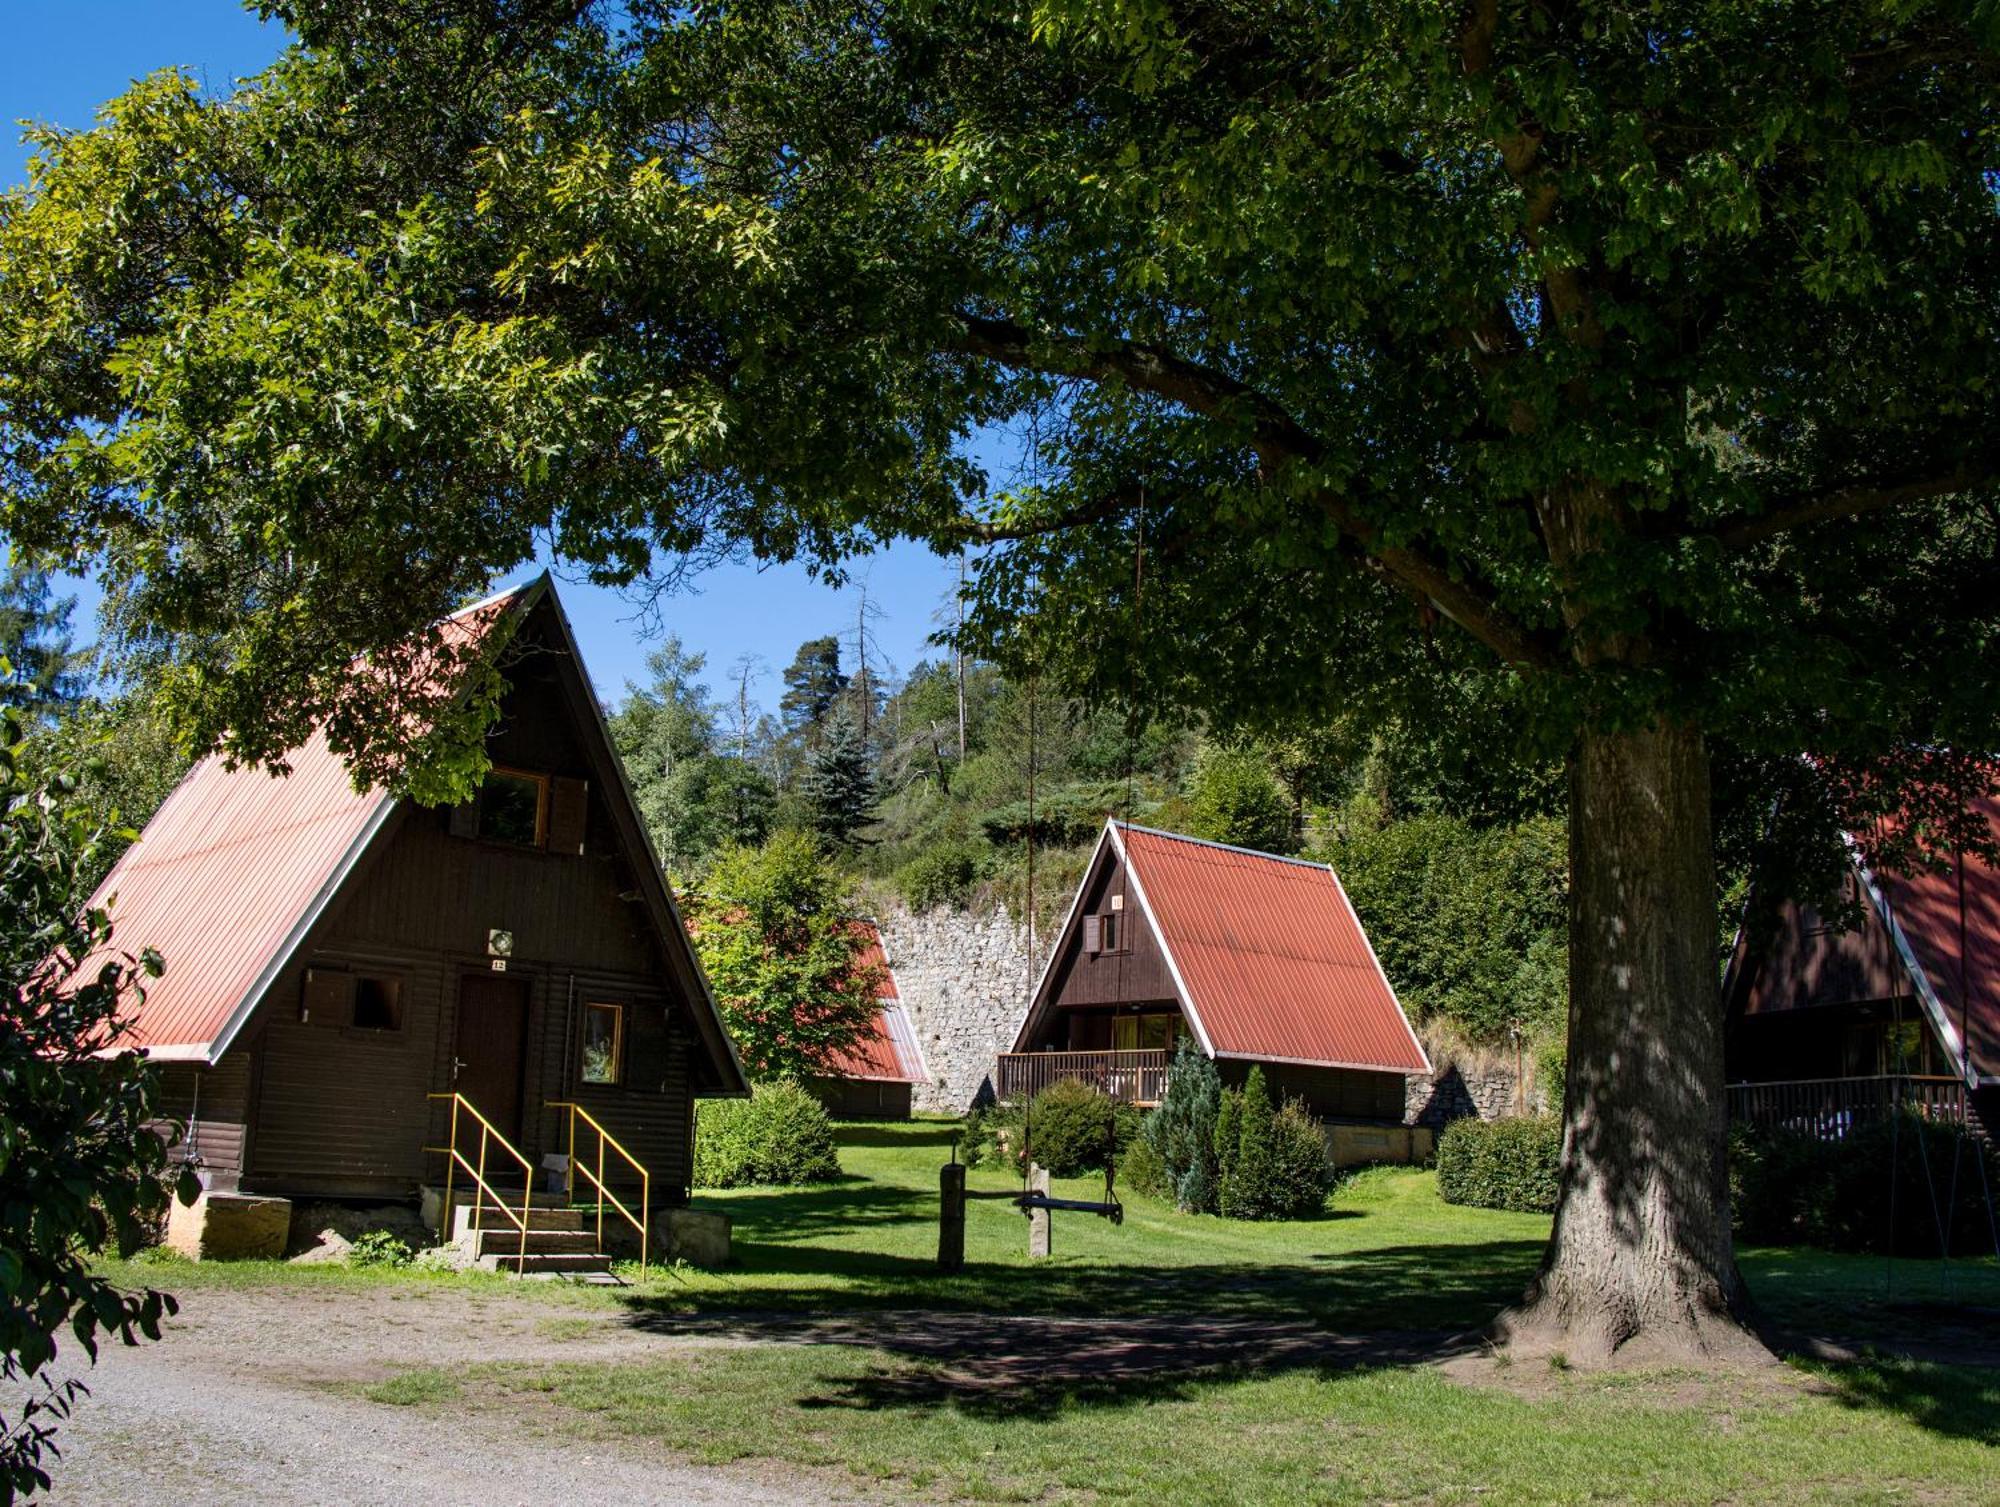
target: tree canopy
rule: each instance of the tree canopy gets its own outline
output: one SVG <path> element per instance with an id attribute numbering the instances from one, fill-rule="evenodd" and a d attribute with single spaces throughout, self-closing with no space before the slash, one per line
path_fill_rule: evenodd
<path id="1" fill-rule="evenodd" d="M 756 0 L 729 7 L 448 2 L 413 12 L 279 0 L 302 45 L 227 103 L 161 74 L 114 103 L 96 132 L 44 133 L 29 187 L 0 206 L 0 522 L 33 549 L 102 563 L 119 630 L 172 656 L 162 696 L 199 743 L 272 758 L 321 721 L 368 768 L 393 768 L 408 720 L 366 715 L 381 690 L 347 671 L 542 544 L 607 581 L 655 580 L 722 552 L 841 564 L 889 535 L 980 546 L 965 633 L 1003 661 L 1097 699 L 1177 704 L 1263 730 L 1380 708 L 1446 742 L 1506 744 L 1568 763 L 1573 879 L 1565 1188 L 1548 1265 L 1522 1322 L 1581 1359 L 1650 1335 L 1728 1349 L 1742 1299 L 1721 1207 L 1712 907 L 1715 812 L 1765 811 L 1782 788 L 1793 832 L 1831 832 L 1840 801 L 1903 802 L 1887 776 L 2000 744 L 2000 515 L 1995 512 L 1999 11 L 1979 0 L 1537 5 L 1047 0 L 1030 7 Z M 1021 484 L 992 491 L 968 438 L 1002 424 L 1030 438 Z"/>

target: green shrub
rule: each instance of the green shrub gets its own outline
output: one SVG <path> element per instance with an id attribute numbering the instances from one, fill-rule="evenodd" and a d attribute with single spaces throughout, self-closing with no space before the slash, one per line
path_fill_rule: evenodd
<path id="1" fill-rule="evenodd" d="M 1104 1167 L 1108 1151 L 1114 1154 L 1132 1139 L 1139 1124 L 1136 1110 L 1078 1081 L 1060 1081 L 1034 1097 L 1023 1124 L 1021 1139 L 1033 1161 L 1058 1177 L 1075 1176 Z"/>
<path id="2" fill-rule="evenodd" d="M 785 1080 L 756 1085 L 750 1100 L 707 1100 L 698 1105 L 694 1179 L 697 1186 L 722 1188 L 754 1185 L 794 1186 L 831 1181 L 840 1175 L 833 1124 L 819 1101 L 795 1081 Z"/>
<path id="3" fill-rule="evenodd" d="M 1219 1211 L 1226 1217 L 1245 1219 L 1267 1218 L 1276 1200 L 1272 1184 L 1276 1111 L 1260 1066 L 1252 1066 L 1240 1095 L 1240 1110 L 1232 1118 L 1226 1107 L 1218 1123 L 1219 1144 L 1231 1118 L 1235 1120 L 1234 1158 L 1229 1157 L 1225 1146 L 1218 1144 L 1218 1157 L 1223 1169 Z"/>
<path id="4" fill-rule="evenodd" d="M 1257 1220 L 1307 1217 L 1321 1213 L 1332 1176 L 1319 1124 L 1300 1101 L 1292 1099 L 1275 1109 L 1260 1067 L 1252 1068 L 1241 1091 L 1224 1089 L 1217 1117 L 1216 1146 L 1220 1185 L 1219 1212 L 1230 1218 Z"/>
<path id="5" fill-rule="evenodd" d="M 1274 1118 L 1271 1181 L 1271 1218 L 1303 1218 L 1321 1215 L 1334 1177 L 1320 1125 L 1299 1099 L 1288 1099 Z"/>
<path id="6" fill-rule="evenodd" d="M 939 906 L 964 907 L 978 878 L 981 854 L 978 848 L 966 843 L 947 843 L 921 852 L 897 871 L 896 882 L 902 898 L 913 911 L 924 912 Z"/>
<path id="7" fill-rule="evenodd" d="M 1941 1252 L 1940 1226 L 1947 1230 L 1951 1255 L 1985 1255 L 1994 1249 L 1985 1188 L 2000 1190 L 2000 1168 L 1989 1149 L 1956 1128 L 1906 1116 L 1863 1124 L 1838 1141 L 1822 1140 L 1793 1131 L 1739 1126 L 1732 1131 L 1730 1153 L 1732 1213 L 1738 1239 L 1754 1244 L 1803 1243 L 1837 1251 L 1935 1257 Z M 1976 1158 L 1987 1157 L 1984 1175 Z"/>
<path id="8" fill-rule="evenodd" d="M 1117 1183 L 1121 1190 L 1165 1200 L 1173 1197 L 1173 1183 L 1165 1163 L 1148 1138 L 1143 1134 L 1136 1136 L 1123 1153 L 1118 1168 Z"/>
<path id="9" fill-rule="evenodd" d="M 1534 1062 L 1535 1080 L 1544 1111 L 1559 1116 L 1563 1109 L 1567 1064 L 1567 1037 L 1559 1030 L 1541 1040 L 1535 1051 Z"/>
<path id="10" fill-rule="evenodd" d="M 413 1256 L 410 1246 L 400 1237 L 388 1230 L 369 1230 L 357 1236 L 343 1258 L 348 1266 L 360 1268 L 395 1268 L 409 1265 Z"/>
<path id="11" fill-rule="evenodd" d="M 1227 1212 L 1229 1186 L 1234 1174 L 1240 1145 L 1242 1106 L 1242 1091 L 1226 1086 L 1221 1091 L 1217 1107 L 1213 1132 L 1216 1173 L 1217 1212 Z"/>
<path id="12" fill-rule="evenodd" d="M 1483 1121 L 1469 1117 L 1452 1122 L 1439 1140 L 1437 1155 L 1439 1194 L 1447 1203 L 1528 1213 L 1552 1212 L 1559 1188 L 1562 1133 L 1560 1119 L 1551 1115 Z"/>
<path id="13" fill-rule="evenodd" d="M 1187 1037 L 1179 1042 L 1172 1062 L 1167 1089 L 1161 1104 L 1145 1118 L 1140 1134 L 1161 1163 L 1174 1202 L 1184 1212 L 1215 1213 L 1220 1190 L 1216 1156 L 1216 1123 L 1222 1097 L 1220 1078 L 1213 1062 Z"/>

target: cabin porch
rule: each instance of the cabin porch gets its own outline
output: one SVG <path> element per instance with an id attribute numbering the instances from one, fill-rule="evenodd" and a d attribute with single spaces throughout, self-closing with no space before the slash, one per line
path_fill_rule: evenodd
<path id="1" fill-rule="evenodd" d="M 995 1084 L 997 1097 L 1001 1103 L 1020 1103 L 1061 1081 L 1080 1082 L 1115 1099 L 1145 1107 L 1156 1105 L 1164 1094 L 1171 1055 L 1166 1049 L 1047 1051 L 999 1054 Z"/>
<path id="2" fill-rule="evenodd" d="M 1841 1139 L 1859 1127 L 1901 1112 L 1935 1123 L 1971 1126 L 1976 1133 L 1985 1134 L 1977 1106 L 1971 1103 L 1963 1080 L 1950 1076 L 1923 1074 L 1875 1074 L 1871 1075 L 1733 1083 L 1726 1088 L 1731 1123 L 1794 1131 L 1827 1140 Z"/>

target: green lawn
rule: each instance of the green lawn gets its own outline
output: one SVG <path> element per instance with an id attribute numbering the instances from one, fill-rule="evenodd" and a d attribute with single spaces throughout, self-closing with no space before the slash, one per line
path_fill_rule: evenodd
<path id="1" fill-rule="evenodd" d="M 843 1127 L 844 1183 L 811 1191 L 706 1193 L 697 1201 L 734 1215 L 738 1263 L 726 1273 L 662 1272 L 623 1292 L 544 1287 L 527 1301 L 616 1307 L 666 1334 L 799 1334 L 814 1315 L 850 1315 L 861 1337 L 850 1343 L 718 1344 L 655 1362 L 408 1372 L 370 1391 L 382 1405 L 487 1409 L 570 1436 L 622 1439 L 707 1461 L 769 1460 L 848 1470 L 928 1500 L 1531 1503 L 1584 1501 L 1945 1503 L 2000 1500 L 2000 1370 L 1895 1362 L 1833 1367 L 1794 1363 L 1763 1379 L 1667 1374 L 1609 1379 L 1478 1363 L 1463 1375 L 1412 1362 L 1398 1346 L 1411 1330 L 1464 1331 L 1484 1322 L 1532 1272 L 1547 1220 L 1444 1207 L 1428 1173 L 1378 1170 L 1348 1181 L 1319 1220 L 1260 1227 L 1186 1216 L 1134 1197 L 1122 1228 L 1082 1215 L 1057 1215 L 1055 1260 L 1028 1264 L 1024 1218 L 1002 1201 L 974 1203 L 968 1222 L 966 1273 L 947 1279 L 934 1272 L 936 1181 L 950 1126 Z M 966 1312 L 1114 1321 L 1209 1316 L 1362 1336 L 1359 1362 L 1293 1358 L 1206 1375 L 1155 1369 L 1081 1379 L 1031 1353 L 997 1372 L 988 1353 L 938 1358 L 911 1353 L 896 1334 L 938 1311 L 983 1334 Z M 1765 1310 L 1791 1330 L 1881 1339 L 1934 1335 L 2000 1304 L 2000 1274 L 1991 1263 L 1942 1267 L 1794 1251 L 1747 1251 L 1742 1263 Z M 173 1269 L 168 1285 L 187 1292 L 212 1282 L 492 1282 L 497 1280 L 237 1267 Z M 1006 1191 L 1005 1175 L 979 1172 L 974 1188 Z M 1058 1190 L 1089 1197 L 1088 1180 Z"/>

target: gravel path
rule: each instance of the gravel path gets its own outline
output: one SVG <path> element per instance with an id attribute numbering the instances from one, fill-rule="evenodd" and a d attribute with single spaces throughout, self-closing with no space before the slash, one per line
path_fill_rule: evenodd
<path id="1" fill-rule="evenodd" d="M 491 1507 L 558 1502 L 584 1507 L 671 1503 L 702 1507 L 829 1507 L 866 1501 L 851 1486 L 790 1467 L 712 1468 L 664 1461 L 596 1442 L 569 1443 L 508 1433 L 501 1418 L 389 1407 L 356 1395 L 351 1386 L 415 1365 L 448 1365 L 455 1360 L 658 1358 L 689 1346 L 730 1341 L 639 1334 L 605 1311 L 499 1296 L 364 1290 L 320 1293 L 242 1290 L 191 1293 L 161 1344 L 107 1348 L 101 1365 L 82 1374 L 91 1391 L 65 1428 L 50 1501 L 68 1507 L 192 1507 L 444 1504 Z"/>

